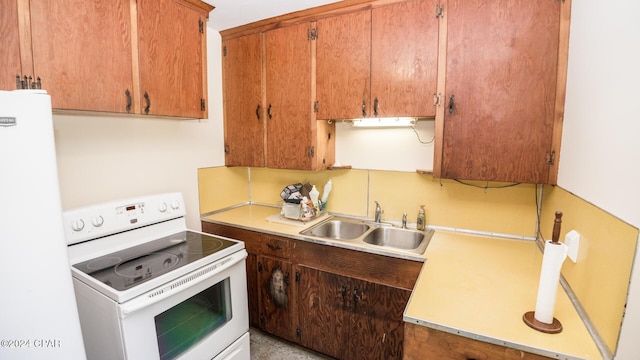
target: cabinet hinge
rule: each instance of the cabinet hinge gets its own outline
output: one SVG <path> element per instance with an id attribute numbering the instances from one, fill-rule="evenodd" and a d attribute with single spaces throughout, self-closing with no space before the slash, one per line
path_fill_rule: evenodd
<path id="1" fill-rule="evenodd" d="M 204 32 L 204 21 L 200 19 L 199 22 L 199 32 L 203 34 Z"/>
<path id="2" fill-rule="evenodd" d="M 441 94 L 435 94 L 434 92 L 433 96 L 434 106 L 436 107 L 441 105 Z"/>
<path id="3" fill-rule="evenodd" d="M 317 40 L 318 36 L 318 32 L 316 28 L 312 29 L 309 29 L 308 32 L 308 38 L 310 41 L 315 40 Z"/>
<path id="4" fill-rule="evenodd" d="M 546 164 L 551 165 L 553 165 L 555 161 L 555 151 L 551 151 L 546 153 Z"/>
<path id="5" fill-rule="evenodd" d="M 230 153 L 230 148 L 228 144 L 225 144 L 224 147 L 224 151 L 225 155 L 229 155 Z"/>
<path id="6" fill-rule="evenodd" d="M 319 105 L 317 100 L 315 101 L 314 102 L 313 107 L 314 113 L 318 113 L 319 109 Z"/>
<path id="7" fill-rule="evenodd" d="M 315 150 L 313 146 L 312 146 L 307 149 L 307 155 L 309 158 L 313 158 L 315 154 Z"/>
<path id="8" fill-rule="evenodd" d="M 225 46 L 227 45 L 223 46 L 223 56 L 225 56 L 226 58 L 227 54 L 227 46 Z"/>
<path id="9" fill-rule="evenodd" d="M 201 111 L 205 111 L 206 109 L 206 103 L 205 99 L 201 98 L 200 105 L 200 107 Z"/>
<path id="10" fill-rule="evenodd" d="M 301 275 L 299 271 L 296 271 L 295 276 L 295 282 L 298 283 L 300 282 L 300 279 Z"/>
<path id="11" fill-rule="evenodd" d="M 440 5 L 436 5 L 436 18 L 439 18 L 444 16 L 444 6 Z"/>

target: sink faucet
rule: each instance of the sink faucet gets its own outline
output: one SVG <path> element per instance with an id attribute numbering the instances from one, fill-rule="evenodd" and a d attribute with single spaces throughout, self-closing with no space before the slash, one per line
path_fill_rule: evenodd
<path id="1" fill-rule="evenodd" d="M 377 223 L 381 222 L 381 215 L 383 211 L 380 206 L 380 204 L 376 201 L 374 201 L 376 205 L 375 210 L 375 222 Z"/>
<path id="2" fill-rule="evenodd" d="M 405 229 L 407 228 L 407 213 L 403 213 L 402 220 L 402 228 Z"/>

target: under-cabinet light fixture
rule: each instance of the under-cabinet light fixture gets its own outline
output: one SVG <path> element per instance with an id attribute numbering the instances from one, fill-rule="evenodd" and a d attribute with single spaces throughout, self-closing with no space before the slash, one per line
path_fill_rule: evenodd
<path id="1" fill-rule="evenodd" d="M 395 127 L 409 127 L 414 126 L 416 122 L 416 118 L 402 117 L 396 117 L 392 118 L 372 118 L 352 119 L 352 127 L 372 128 Z"/>

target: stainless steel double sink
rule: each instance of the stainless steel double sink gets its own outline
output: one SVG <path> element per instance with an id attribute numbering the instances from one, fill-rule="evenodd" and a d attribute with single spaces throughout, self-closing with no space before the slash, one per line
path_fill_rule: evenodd
<path id="1" fill-rule="evenodd" d="M 394 227 L 389 224 L 375 223 L 343 218 L 331 218 L 315 225 L 300 232 L 301 235 L 333 240 L 353 243 L 360 242 L 388 249 L 405 251 L 417 254 L 423 254 L 432 236 L 434 231 L 430 229 L 423 231 Z"/>

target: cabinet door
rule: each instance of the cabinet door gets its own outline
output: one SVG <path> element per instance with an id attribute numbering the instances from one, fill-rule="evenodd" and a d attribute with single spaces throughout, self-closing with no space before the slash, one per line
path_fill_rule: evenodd
<path id="1" fill-rule="evenodd" d="M 316 96 L 318 103 L 317 119 L 349 119 L 366 117 L 371 115 L 370 69 L 371 65 L 371 10 L 366 10 L 317 20 L 317 27 L 318 37 L 316 41 Z"/>
<path id="2" fill-rule="evenodd" d="M 299 341 L 301 345 L 325 354 L 337 359 L 348 359 L 348 353 L 350 318 L 349 308 L 350 304 L 350 278 L 304 266 L 298 265 L 298 269 L 300 281 L 298 285 L 298 307 L 300 335 Z"/>
<path id="3" fill-rule="evenodd" d="M 2 66 L 0 69 L 0 90 L 12 90 L 17 88 L 16 83 L 16 75 L 21 76 L 27 72 L 22 70 L 20 54 L 19 19 L 18 10 L 18 5 L 17 0 L 7 0 L 0 2 L 0 39 L 3 39 L 3 49 L 0 53 L 0 63 Z M 28 71 L 29 75 L 32 75 L 31 71 Z"/>
<path id="4" fill-rule="evenodd" d="M 419 116 L 435 116 L 435 107 L 433 103 L 433 97 L 436 91 L 438 48 L 438 20 L 435 15 L 437 0 L 414 0 L 372 9 L 371 60 L 371 97 L 374 104 L 374 117 Z"/>
<path id="5" fill-rule="evenodd" d="M 404 332 L 403 312 L 408 302 L 411 292 L 407 290 L 400 289 L 360 280 L 352 279 L 352 317 L 349 338 L 349 359 L 361 359 L 365 360 L 378 359 L 382 360 L 393 359 L 402 359 L 402 352 Z"/>
<path id="6" fill-rule="evenodd" d="M 225 150 L 225 165 L 230 166 L 241 166 L 264 167 L 264 109 L 262 103 L 261 80 L 262 66 L 262 49 L 261 34 L 254 34 L 223 41 L 224 126 Z"/>
<path id="7" fill-rule="evenodd" d="M 315 140 L 311 120 L 311 64 L 310 41 L 308 36 L 309 24 L 304 23 L 298 25 L 272 30 L 265 33 L 266 78 L 267 120 L 267 133 L 266 166 L 270 168 L 299 169 L 311 169 L 313 164 L 313 156 L 309 156 Z"/>
<path id="8" fill-rule="evenodd" d="M 85 110 L 126 113 L 128 101 L 126 91 L 133 92 L 130 0 L 116 0 L 105 2 L 78 0 L 39 0 L 30 2 L 31 32 L 34 74 L 42 79 L 42 86 L 51 96 L 53 109 Z"/>
<path id="9" fill-rule="evenodd" d="M 294 341 L 294 318 L 295 300 L 293 296 L 294 292 L 292 288 L 294 281 L 292 281 L 292 266 L 290 262 L 263 256 L 258 257 L 259 282 L 260 300 L 259 298 L 260 322 L 261 328 L 265 331 L 290 341 Z"/>
<path id="10" fill-rule="evenodd" d="M 139 47 L 140 97 L 142 114 L 195 118 L 207 118 L 206 103 L 203 111 L 201 101 L 205 99 L 206 76 L 203 47 L 204 42 L 205 18 L 200 10 L 195 10 L 184 3 L 173 0 L 138 0 L 138 41 Z"/>
<path id="11" fill-rule="evenodd" d="M 442 148 L 442 177 L 447 178 L 538 183 L 548 183 L 550 167 L 546 160 L 552 146 L 556 97 L 560 15 L 561 2 L 551 0 L 523 2 L 519 1 L 451 0 L 447 6 L 446 101 L 449 108 L 445 109 Z"/>

